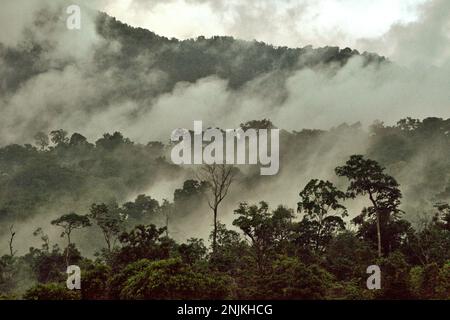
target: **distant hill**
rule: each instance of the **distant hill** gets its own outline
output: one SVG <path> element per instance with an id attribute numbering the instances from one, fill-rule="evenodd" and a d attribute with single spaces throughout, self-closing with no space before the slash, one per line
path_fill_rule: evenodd
<path id="1" fill-rule="evenodd" d="M 266 74 L 270 74 L 283 80 L 293 72 L 306 67 L 313 68 L 334 64 L 338 67 L 346 64 L 351 57 L 361 56 L 366 64 L 378 64 L 387 62 L 386 58 L 368 52 L 360 53 L 349 48 L 327 47 L 313 49 L 311 45 L 301 48 L 276 47 L 262 42 L 237 40 L 232 37 L 221 37 L 217 36 L 210 38 L 201 37 L 181 41 L 160 36 L 148 30 L 129 26 L 104 13 L 98 13 L 95 23 L 98 35 L 104 40 L 94 47 L 94 59 L 80 64 L 66 57 L 55 57 L 55 39 L 42 37 L 50 30 L 58 30 L 57 34 L 62 37 L 67 37 L 63 41 L 70 41 L 64 24 L 60 23 L 59 12 L 43 11 L 37 16 L 32 29 L 26 29 L 22 43 L 15 47 L 8 47 L 0 42 L 0 60 L 2 64 L 0 71 L 0 94 L 7 94 L 15 91 L 26 82 L 37 75 L 53 70 L 63 70 L 70 65 L 79 66 L 88 63 L 89 75 L 111 73 L 116 81 L 112 92 L 103 97 L 99 97 L 98 106 L 114 99 L 126 99 L 145 100 L 157 96 L 162 93 L 171 91 L 178 82 L 194 82 L 202 78 L 214 76 L 227 80 L 230 88 L 238 89 L 249 81 Z M 149 86 L 140 79 L 156 72 L 160 76 L 156 82 Z"/>
<path id="2" fill-rule="evenodd" d="M 345 65 L 349 59 L 355 56 L 360 56 L 364 58 L 366 64 L 387 62 L 385 58 L 372 53 L 365 52 L 361 54 L 356 50 L 329 46 L 315 49 L 310 46 L 300 48 L 276 47 L 262 42 L 237 40 L 232 37 L 217 36 L 210 38 L 201 37 L 181 41 L 175 38 L 169 39 L 142 28 L 134 28 L 103 13 L 97 19 L 97 31 L 103 37 L 111 41 L 118 41 L 122 46 L 120 53 L 114 56 L 109 56 L 108 64 L 112 63 L 123 68 L 133 67 L 133 61 L 137 56 L 150 55 L 146 65 L 150 69 L 155 68 L 167 73 L 170 79 L 169 86 L 176 82 L 183 81 L 193 82 L 201 78 L 213 75 L 229 80 L 230 87 L 237 88 L 249 81 L 265 73 L 281 71 L 288 72 L 295 71 L 307 67 L 316 67 L 320 65 L 334 63 L 341 66 Z"/>

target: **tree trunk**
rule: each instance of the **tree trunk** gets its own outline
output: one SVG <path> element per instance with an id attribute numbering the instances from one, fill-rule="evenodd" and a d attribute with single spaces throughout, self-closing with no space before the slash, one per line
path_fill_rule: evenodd
<path id="1" fill-rule="evenodd" d="M 69 253 L 71 243 L 70 234 L 66 235 L 68 236 L 68 244 L 66 252 L 66 265 L 68 268 L 69 264 L 70 266 L 69 261 L 70 256 Z"/>
<path id="2" fill-rule="evenodd" d="M 372 203 L 375 209 L 376 218 L 377 234 L 377 239 L 378 253 L 378 257 L 381 258 L 382 256 L 381 237 L 381 227 L 380 216 L 381 212 L 380 212 L 377 204 L 373 196 L 372 192 L 369 191 L 369 196 Z"/>
<path id="3" fill-rule="evenodd" d="M 380 214 L 378 211 L 376 214 L 377 218 L 376 220 L 377 228 L 377 232 L 378 250 L 378 255 L 380 259 L 382 256 L 381 238 L 381 233 L 380 218 Z"/>
<path id="4" fill-rule="evenodd" d="M 11 238 L 10 241 L 9 246 L 10 252 L 10 256 L 13 257 L 14 257 L 14 253 L 12 244 L 13 238 Z"/>
<path id="5" fill-rule="evenodd" d="M 107 245 L 108 254 L 109 253 L 111 253 L 111 240 L 109 236 L 105 231 L 104 234 L 105 241 Z"/>
<path id="6" fill-rule="evenodd" d="M 16 233 L 13 230 L 13 226 L 11 226 L 10 229 L 11 235 L 9 243 L 10 255 L 12 257 L 14 257 L 15 253 L 13 248 L 13 244 L 14 238 Z"/>
<path id="7" fill-rule="evenodd" d="M 214 222 L 213 239 L 213 255 L 216 251 L 217 239 L 217 220 L 218 210 L 217 206 L 216 206 L 213 211 L 214 215 Z"/>
<path id="8" fill-rule="evenodd" d="M 168 239 L 169 235 L 169 216 L 170 215 L 166 214 L 166 226 L 165 224 L 166 230 L 166 236 Z"/>

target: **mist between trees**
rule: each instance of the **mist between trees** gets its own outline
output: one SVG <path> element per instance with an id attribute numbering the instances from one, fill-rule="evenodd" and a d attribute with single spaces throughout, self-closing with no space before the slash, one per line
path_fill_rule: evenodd
<path id="1" fill-rule="evenodd" d="M 391 127 L 376 122 L 367 132 L 358 125 L 343 125 L 328 131 L 316 130 L 280 131 L 281 162 L 279 176 L 261 177 L 257 166 L 227 167 L 175 166 L 167 159 L 171 147 L 155 141 L 144 145 L 134 143 L 119 133 L 106 134 L 93 144 L 76 132 L 70 136 L 63 130 L 37 134 L 34 145 L 9 145 L 0 150 L 2 178 L 1 211 L 2 242 L 6 251 L 1 261 L 1 289 L 4 295 L 31 298 L 121 298 L 126 299 L 157 298 L 330 298 L 448 298 L 449 223 L 448 184 L 449 120 L 430 118 L 421 121 L 408 118 Z M 79 264 L 84 273 L 81 293 L 65 291 L 65 267 L 69 264 Z M 375 293 L 365 288 L 366 267 L 378 263 L 383 271 L 382 290 Z M 153 194 L 139 191 L 158 190 L 158 183 L 181 181 L 167 201 L 157 200 Z M 268 119 L 241 124 L 243 128 L 275 127 Z M 161 274 L 167 274 L 166 283 L 157 282 Z M 356 149 L 358 144 L 368 146 L 363 153 Z"/>

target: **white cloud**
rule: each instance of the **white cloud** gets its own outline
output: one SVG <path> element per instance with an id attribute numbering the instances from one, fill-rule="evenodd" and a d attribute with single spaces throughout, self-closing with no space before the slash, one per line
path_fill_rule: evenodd
<path id="1" fill-rule="evenodd" d="M 359 38 L 371 38 L 380 36 L 396 23 L 407 23 L 416 20 L 419 6 L 428 0 L 381 0 L 377 1 L 363 0 L 241 0 L 175 0 L 157 1 L 127 0 L 121 1 L 103 0 L 103 10 L 134 26 L 144 27 L 164 36 L 184 39 L 197 36 L 229 35 L 250 40 L 255 39 L 278 45 L 297 47 L 310 44 L 318 46 L 331 45 L 354 46 Z"/>

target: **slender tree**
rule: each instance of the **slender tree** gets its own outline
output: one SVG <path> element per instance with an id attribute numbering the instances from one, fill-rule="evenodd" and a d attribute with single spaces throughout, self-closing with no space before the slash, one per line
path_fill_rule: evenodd
<path id="1" fill-rule="evenodd" d="M 16 233 L 14 230 L 14 225 L 11 225 L 9 230 L 10 232 L 9 248 L 10 252 L 10 256 L 13 258 L 16 252 L 13 248 L 13 243 Z"/>
<path id="2" fill-rule="evenodd" d="M 164 199 L 162 204 L 159 209 L 162 215 L 164 220 L 163 222 L 165 226 L 166 233 L 166 237 L 169 237 L 169 225 L 171 217 L 173 210 L 173 204 L 172 204 L 166 199 Z"/>
<path id="3" fill-rule="evenodd" d="M 208 204 L 213 212 L 214 225 L 213 236 L 213 252 L 215 252 L 217 240 L 218 216 L 218 210 L 220 205 L 229 192 L 229 189 L 234 180 L 235 175 L 235 171 L 233 167 L 223 164 L 214 164 L 212 165 L 204 165 L 198 174 L 198 178 L 202 181 L 206 182 L 210 191 L 208 197 Z"/>
<path id="4" fill-rule="evenodd" d="M 375 216 L 377 232 L 377 244 L 379 257 L 382 257 L 382 224 L 387 224 L 390 218 L 397 215 L 402 212 L 399 208 L 401 202 L 400 200 L 402 196 L 399 185 L 395 179 L 384 172 L 385 169 L 379 165 L 375 160 L 365 159 L 362 155 L 352 155 L 344 166 L 335 169 L 337 175 L 348 178 L 350 182 L 347 192 L 347 197 L 354 198 L 359 195 L 368 195 L 370 201 L 372 205 L 364 209 L 361 216 Z"/>
<path id="5" fill-rule="evenodd" d="M 125 220 L 125 216 L 122 212 L 117 204 L 114 203 L 109 205 L 104 204 L 96 205 L 98 204 L 93 204 L 90 209 L 91 213 L 89 216 L 95 221 L 102 231 L 107 247 L 108 252 L 111 252 L 117 238 L 121 232 L 123 228 L 123 224 Z"/>
<path id="6" fill-rule="evenodd" d="M 52 225 L 55 225 L 63 228 L 63 232 L 61 233 L 61 237 L 67 237 L 68 243 L 66 253 L 66 261 L 67 267 L 69 264 L 71 240 L 71 235 L 73 230 L 83 228 L 91 225 L 88 217 L 84 215 L 79 215 L 75 213 L 71 213 L 62 216 L 59 218 L 51 222 Z"/>

